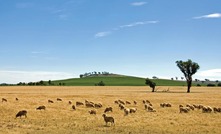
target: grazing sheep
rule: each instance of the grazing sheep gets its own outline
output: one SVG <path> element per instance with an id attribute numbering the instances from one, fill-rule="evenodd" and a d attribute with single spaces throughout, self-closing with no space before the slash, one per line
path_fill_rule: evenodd
<path id="1" fill-rule="evenodd" d="M 100 103 L 95 103 L 94 107 L 95 105 L 95 108 L 101 108 L 102 106 L 102 104 Z"/>
<path id="2" fill-rule="evenodd" d="M 135 106 L 136 104 L 137 106 L 137 101 L 133 101 Z"/>
<path id="3" fill-rule="evenodd" d="M 128 108 L 124 108 L 124 115 L 126 116 L 130 113 L 130 109 Z"/>
<path id="4" fill-rule="evenodd" d="M 51 100 L 48 100 L 48 103 L 55 103 Z"/>
<path id="5" fill-rule="evenodd" d="M 142 101 L 144 105 L 146 102 L 145 100 Z"/>
<path id="6" fill-rule="evenodd" d="M 25 116 L 27 119 L 27 111 L 25 110 L 21 110 L 23 111 L 19 111 L 16 115 L 16 118 L 19 117 L 21 118 L 21 116 Z"/>
<path id="7" fill-rule="evenodd" d="M 180 113 L 188 113 L 189 111 L 187 107 L 179 107 Z"/>
<path id="8" fill-rule="evenodd" d="M 108 116 L 110 117 L 106 116 L 106 114 L 104 114 L 102 115 L 106 124 L 107 127 L 108 122 L 109 122 L 114 125 L 115 125 L 114 120 L 114 118 L 110 116 Z"/>
<path id="9" fill-rule="evenodd" d="M 118 102 L 124 105 L 125 105 L 125 102 L 121 101 L 123 100 L 118 100 Z"/>
<path id="10" fill-rule="evenodd" d="M 130 105 L 131 103 L 128 101 L 126 101 L 126 104 Z"/>
<path id="11" fill-rule="evenodd" d="M 62 101 L 62 99 L 58 98 L 57 97 L 57 101 Z"/>
<path id="12" fill-rule="evenodd" d="M 3 98 L 2 97 L 2 102 L 7 102 L 7 99 Z"/>
<path id="13" fill-rule="evenodd" d="M 115 104 L 119 104 L 118 100 L 115 100 L 114 102 Z"/>
<path id="14" fill-rule="evenodd" d="M 211 113 L 213 110 L 213 108 L 209 106 L 203 106 L 202 111 L 204 113 Z"/>
<path id="15" fill-rule="evenodd" d="M 17 98 L 14 100 L 18 101 L 20 99 Z"/>
<path id="16" fill-rule="evenodd" d="M 161 103 L 160 106 L 164 108 L 165 107 L 171 107 L 173 106 L 169 103 Z"/>
<path id="17" fill-rule="evenodd" d="M 150 103 L 150 101 L 148 100 L 146 100 L 146 103 Z"/>
<path id="18" fill-rule="evenodd" d="M 145 110 L 149 112 L 156 112 L 156 111 L 153 107 L 149 105 L 145 105 Z"/>
<path id="19" fill-rule="evenodd" d="M 96 110 L 93 109 L 88 111 L 91 115 L 92 114 L 96 115 Z"/>
<path id="20" fill-rule="evenodd" d="M 44 106 L 39 106 L 39 107 L 35 109 L 37 110 L 45 110 L 47 108 Z"/>
<path id="21" fill-rule="evenodd" d="M 104 111 L 104 113 L 109 112 L 113 112 L 113 108 L 111 107 L 107 107 Z"/>
<path id="22" fill-rule="evenodd" d="M 126 107 L 122 104 L 119 104 L 120 111 L 121 110 L 122 110 Z"/>
<path id="23" fill-rule="evenodd" d="M 76 110 L 75 105 L 72 105 L 72 109 L 75 110 Z"/>
<path id="24" fill-rule="evenodd" d="M 186 107 L 188 107 L 192 110 L 194 110 L 194 106 L 189 104 L 187 104 Z"/>
<path id="25" fill-rule="evenodd" d="M 72 103 L 72 101 L 67 102 L 71 105 Z"/>
<path id="26" fill-rule="evenodd" d="M 219 112 L 221 112 L 221 108 L 214 107 L 213 109 L 214 113 Z"/>
<path id="27" fill-rule="evenodd" d="M 183 105 L 179 105 L 179 109 L 181 107 L 185 107 Z"/>
<path id="28" fill-rule="evenodd" d="M 94 105 L 90 103 L 86 103 L 85 106 L 89 108 L 93 108 L 92 107 L 94 108 Z"/>
<path id="29" fill-rule="evenodd" d="M 137 108 L 130 108 L 130 113 L 135 113 L 137 110 Z"/>
<path id="30" fill-rule="evenodd" d="M 81 102 L 78 102 L 77 100 L 76 105 L 77 106 L 85 105 Z"/>

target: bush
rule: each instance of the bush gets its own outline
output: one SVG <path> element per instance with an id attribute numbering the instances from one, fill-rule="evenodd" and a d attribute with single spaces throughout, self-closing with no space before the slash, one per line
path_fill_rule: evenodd
<path id="1" fill-rule="evenodd" d="M 206 85 L 208 86 L 206 87 L 215 87 L 217 85 L 210 83 Z"/>
<path id="2" fill-rule="evenodd" d="M 105 86 L 105 83 L 103 81 L 99 81 L 101 82 L 95 84 L 95 86 Z"/>
<path id="3" fill-rule="evenodd" d="M 201 87 L 201 85 L 199 84 L 197 84 L 197 87 Z"/>
<path id="4" fill-rule="evenodd" d="M 221 83 L 218 83 L 217 87 L 218 85 L 220 88 L 221 84 Z"/>

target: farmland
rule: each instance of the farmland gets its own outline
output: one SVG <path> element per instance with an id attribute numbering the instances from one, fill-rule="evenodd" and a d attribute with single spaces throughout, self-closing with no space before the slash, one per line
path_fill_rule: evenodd
<path id="1" fill-rule="evenodd" d="M 90 86 L 67 86 L 63 87 L 55 86 L 36 86 L 32 87 L 28 86 L 15 86 L 11 87 L 0 87 L 0 98 L 7 98 L 7 102 L 0 102 L 0 113 L 1 117 L 0 126 L 0 133 L 30 133 L 34 134 L 51 133 L 59 134 L 62 133 L 68 134 L 75 133 L 121 133 L 125 134 L 132 133 L 180 133 L 221 133 L 220 125 L 221 127 L 221 113 L 204 113 L 200 110 L 195 110 L 188 113 L 179 113 L 178 105 L 183 104 L 201 104 L 206 106 L 221 107 L 221 88 L 216 87 L 212 88 L 206 87 L 193 87 L 188 95 L 186 92 L 186 87 L 176 86 L 163 86 L 157 87 L 157 92 L 152 93 L 150 88 L 146 86 L 111 86 L 100 87 Z M 97 110 L 97 115 L 91 115 L 87 112 L 92 109 L 84 106 L 76 107 L 76 111 L 73 111 L 67 101 L 72 101 L 74 105 L 77 100 L 83 102 L 86 100 L 102 103 L 103 107 Z M 117 99 L 132 101 L 136 100 L 138 104 L 137 105 L 131 104 L 126 107 L 134 107 L 138 109 L 136 113 L 130 114 L 128 116 L 124 116 L 124 114 L 114 102 Z M 115 120 L 115 126 L 106 126 L 102 116 L 104 109 L 109 106 L 113 107 L 113 112 L 107 113 L 108 116 L 113 116 Z M 144 105 L 142 104 L 142 100 L 149 100 L 153 105 L 157 112 L 148 112 L 144 110 Z M 21 110 L 28 110 L 27 118 L 24 117 L 15 119 L 15 114 Z M 163 102 L 167 102 L 172 104 L 172 108 L 161 108 L 159 104 Z M 46 105 L 46 110 L 38 111 L 35 109 L 41 105 Z M 48 104 L 48 99 L 54 100 L 53 104 Z M 63 101 L 59 102 L 55 100 L 60 97 Z M 20 99 L 17 101 L 14 99 L 16 98 Z"/>

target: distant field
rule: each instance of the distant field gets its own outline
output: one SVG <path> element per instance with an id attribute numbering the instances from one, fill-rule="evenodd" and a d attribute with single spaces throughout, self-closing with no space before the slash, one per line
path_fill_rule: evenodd
<path id="1" fill-rule="evenodd" d="M 101 81 L 102 81 L 108 86 L 145 86 L 145 80 L 146 79 L 137 77 L 123 76 L 119 76 L 115 77 L 92 77 L 78 78 L 63 80 L 53 81 L 54 84 L 58 85 L 58 83 L 65 83 L 66 86 L 94 86 L 96 82 L 97 83 Z M 186 82 L 184 81 L 167 80 L 161 79 L 155 79 L 153 80 L 157 85 L 158 86 L 182 86 L 186 85 Z"/>
<path id="2" fill-rule="evenodd" d="M 9 100 L 6 102 L 0 102 L 0 113 L 1 117 L 0 126 L 0 133 L 5 134 L 40 134 L 44 133 L 51 134 L 72 134 L 76 133 L 101 134 L 112 133 L 133 134 L 138 133 L 151 134 L 155 133 L 186 134 L 193 134 L 197 133 L 202 134 L 206 133 L 217 134 L 221 134 L 221 113 L 203 113 L 199 110 L 192 111 L 189 113 L 179 113 L 178 106 L 181 104 L 201 104 L 206 106 L 221 107 L 221 88 L 195 87 L 191 88 L 191 93 L 187 94 L 186 91 L 186 87 L 175 87 L 163 86 L 158 88 L 156 93 L 152 93 L 150 88 L 146 86 L 135 86 L 131 87 L 119 86 L 107 86 L 103 87 L 87 86 L 86 87 L 78 86 L 73 87 L 71 86 L 59 87 L 45 86 L 35 87 L 21 86 L 17 87 L 0 87 L 0 97 Z M 102 108 L 97 110 L 97 115 L 90 115 L 87 111 L 93 108 L 86 108 L 85 106 L 77 107 L 77 111 L 73 111 L 67 101 L 71 101 L 74 103 L 77 101 L 85 102 L 85 99 L 97 103 L 99 102 L 103 104 Z M 118 107 L 118 105 L 114 104 L 114 101 L 119 99 L 131 102 L 135 100 L 139 103 L 138 104 L 125 105 L 130 108 L 134 107 L 138 109 L 136 113 L 125 116 L 123 112 Z M 113 112 L 107 113 L 109 116 L 113 116 L 115 119 L 115 126 L 106 126 L 102 116 L 104 109 L 109 106 L 113 107 Z M 148 112 L 144 110 L 144 106 L 141 101 L 146 99 L 150 101 L 157 112 Z M 24 117 L 15 119 L 15 115 L 18 111 L 24 109 L 28 111 L 27 118 Z M 172 108 L 161 108 L 159 104 L 163 102 L 167 102 L 172 104 Z M 46 111 L 37 111 L 36 108 L 41 105 L 46 105 Z M 48 104 L 48 98 L 56 102 L 53 104 Z M 63 102 L 57 102 L 55 98 L 62 98 Z M 162 92 L 168 89 L 170 90 L 167 92 Z M 19 101 L 14 100 L 17 97 Z"/>

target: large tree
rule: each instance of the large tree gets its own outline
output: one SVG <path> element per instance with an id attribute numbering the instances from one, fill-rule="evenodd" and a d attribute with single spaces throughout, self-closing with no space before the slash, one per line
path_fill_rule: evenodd
<path id="1" fill-rule="evenodd" d="M 176 63 L 179 68 L 184 75 L 186 79 L 187 83 L 187 93 L 191 92 L 190 91 L 190 90 L 192 83 L 192 75 L 195 74 L 200 67 L 198 64 L 199 63 L 192 62 L 189 58 L 188 61 L 184 61 L 180 60 L 181 61 L 176 61 Z"/>
<path id="2" fill-rule="evenodd" d="M 148 78 L 145 79 L 145 84 L 148 85 L 152 88 L 152 92 L 155 92 L 155 89 L 156 83 L 155 83 Z"/>

